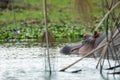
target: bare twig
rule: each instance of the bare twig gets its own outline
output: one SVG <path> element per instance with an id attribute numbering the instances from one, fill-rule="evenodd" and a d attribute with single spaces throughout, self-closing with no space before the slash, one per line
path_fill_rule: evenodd
<path id="1" fill-rule="evenodd" d="M 100 49 L 106 45 L 107 45 L 107 42 L 104 44 L 99 45 L 99 46 L 88 53 L 81 58 L 77 60 L 73 63 L 62 69 L 59 71 L 64 71 L 72 66 L 81 60 L 90 55 L 96 51 Z"/>
<path id="2" fill-rule="evenodd" d="M 119 1 L 111 8 L 112 9 L 108 11 L 100 22 L 97 26 L 94 31 L 98 31 L 97 30 L 103 22 L 114 9 L 120 4 L 120 1 Z"/>
<path id="3" fill-rule="evenodd" d="M 106 47 L 105 45 L 102 51 L 101 55 L 98 61 L 96 68 L 98 68 L 98 66 L 101 60 L 104 56 L 108 47 L 109 42 L 108 44 L 107 42 Z"/>

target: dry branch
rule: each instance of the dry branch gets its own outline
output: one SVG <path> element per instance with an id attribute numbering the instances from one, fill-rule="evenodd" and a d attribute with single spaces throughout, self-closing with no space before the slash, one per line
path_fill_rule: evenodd
<path id="1" fill-rule="evenodd" d="M 97 30 L 103 22 L 114 9 L 120 4 L 120 1 L 119 1 L 111 8 L 112 9 L 108 11 L 100 22 L 95 29 L 96 32 Z"/>
<path id="2" fill-rule="evenodd" d="M 109 43 L 105 42 L 107 43 L 103 44 L 99 45 L 99 46 L 88 53 L 81 58 L 77 60 L 73 63 L 62 69 L 59 71 L 64 71 L 72 66 L 81 60 L 90 55 L 96 51 L 100 49 Z"/>
<path id="3" fill-rule="evenodd" d="M 102 53 L 98 61 L 96 68 L 98 68 L 98 66 L 101 60 L 105 55 L 106 51 L 108 47 L 108 43 L 106 46 L 105 45 L 102 51 Z"/>

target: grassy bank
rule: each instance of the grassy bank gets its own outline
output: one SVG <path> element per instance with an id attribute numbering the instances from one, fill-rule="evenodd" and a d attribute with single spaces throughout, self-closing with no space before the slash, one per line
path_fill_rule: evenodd
<path id="1" fill-rule="evenodd" d="M 0 28 L 1 26 L 0 35 L 1 41 L 9 41 L 12 39 L 19 41 L 27 39 L 35 39 L 35 41 L 40 41 L 41 39 L 41 35 L 42 35 L 44 31 L 43 12 L 43 5 L 41 0 L 24 0 L 22 3 L 21 0 L 18 0 L 12 4 L 11 10 L 7 9 L 3 10 L 1 10 L 0 15 Z M 91 33 L 91 32 L 101 17 L 101 10 L 100 5 L 101 5 L 99 0 L 92 1 L 91 8 L 90 7 L 91 11 L 90 15 L 91 19 L 90 22 L 82 22 L 82 18 L 80 21 L 79 13 L 76 12 L 74 6 L 74 0 L 62 0 L 64 1 L 58 0 L 47 0 L 47 4 L 48 20 L 48 26 L 49 30 L 53 35 L 55 38 L 57 42 L 61 42 L 76 41 L 80 40 L 83 34 L 87 33 Z M 15 32 L 18 31 L 17 33 Z"/>

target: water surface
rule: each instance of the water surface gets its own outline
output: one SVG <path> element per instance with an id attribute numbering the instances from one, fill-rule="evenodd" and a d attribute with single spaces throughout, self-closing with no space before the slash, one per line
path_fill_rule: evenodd
<path id="1" fill-rule="evenodd" d="M 96 69 L 96 65 L 98 61 L 98 59 L 88 58 L 86 58 L 76 64 L 70 68 L 63 72 L 58 71 L 63 68 L 80 58 L 79 56 L 66 56 L 59 53 L 59 48 L 50 49 L 51 60 L 51 64 L 52 72 L 51 77 L 48 70 L 48 65 L 46 61 L 45 54 L 45 48 L 39 47 L 31 47 L 27 48 L 15 47 L 9 46 L 11 47 L 5 47 L 1 46 L 0 49 L 0 80 L 104 80 L 100 73 L 99 69 Z M 109 79 L 110 80 L 119 80 L 120 78 L 120 77 L 119 75 L 115 75 L 117 76 L 109 75 L 105 74 L 108 72 L 107 70 L 103 70 L 103 75 L 104 73 L 106 78 L 107 76 Z M 80 69 L 83 71 L 79 71 L 78 73 L 70 73 L 73 71 L 78 70 Z M 106 60 L 105 62 L 105 68 L 109 67 L 108 66 L 108 62 Z M 111 60 L 110 62 L 114 65 L 114 61 Z M 108 71 L 110 72 L 112 72 L 112 71 Z"/>

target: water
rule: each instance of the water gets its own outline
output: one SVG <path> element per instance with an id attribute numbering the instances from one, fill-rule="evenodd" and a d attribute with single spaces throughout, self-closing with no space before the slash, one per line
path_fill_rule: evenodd
<path id="1" fill-rule="evenodd" d="M 40 47 L 23 48 L 17 47 L 7 47 L 9 48 L 4 47 L 0 47 L 0 80 L 104 80 L 100 73 L 99 69 L 96 69 L 96 65 L 98 61 L 98 59 L 94 60 L 96 59 L 90 58 L 86 58 L 76 64 L 70 68 L 63 72 L 58 71 L 63 68 L 80 58 L 81 57 L 75 56 L 65 56 L 60 54 L 59 52 L 59 48 L 51 49 L 50 48 L 50 52 L 52 59 L 51 57 L 51 62 L 52 72 L 51 77 L 48 71 L 46 71 L 48 67 L 46 69 L 45 66 L 45 49 Z M 108 75 L 109 79 L 110 80 L 118 80 L 120 79 L 120 75 L 112 76 L 114 75 Z M 74 71 L 79 69 L 83 70 L 76 73 L 72 73 L 70 72 Z M 105 77 L 107 77 L 106 72 L 108 72 L 109 71 L 105 70 L 104 69 L 103 74 L 105 74 Z M 107 60 L 106 63 L 105 67 L 109 66 L 108 65 Z M 110 62 L 113 64 L 114 64 L 114 61 L 111 60 Z"/>

